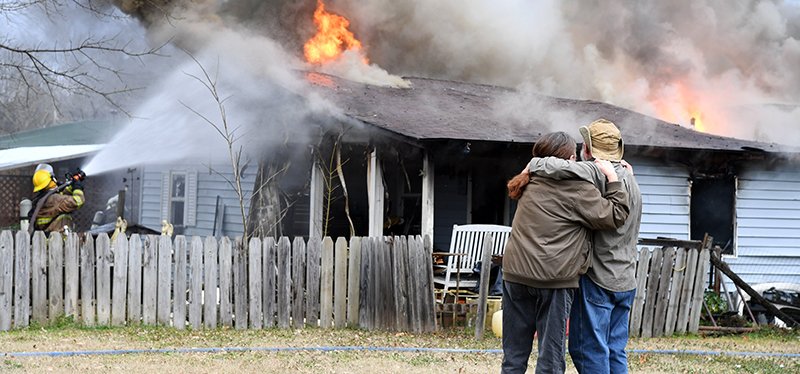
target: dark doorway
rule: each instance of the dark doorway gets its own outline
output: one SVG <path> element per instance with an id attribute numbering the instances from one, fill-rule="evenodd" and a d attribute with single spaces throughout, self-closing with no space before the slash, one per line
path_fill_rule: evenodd
<path id="1" fill-rule="evenodd" d="M 733 254 L 734 242 L 735 192 L 735 178 L 731 176 L 722 178 L 694 179 L 692 183 L 690 212 L 691 216 L 691 240 L 702 240 L 706 232 L 713 237 L 714 244 L 723 248 L 723 254 Z"/>

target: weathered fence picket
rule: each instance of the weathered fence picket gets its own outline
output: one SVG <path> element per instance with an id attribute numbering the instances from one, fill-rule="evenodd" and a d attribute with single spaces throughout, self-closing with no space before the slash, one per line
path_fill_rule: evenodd
<path id="1" fill-rule="evenodd" d="M 321 259 L 321 263 L 320 318 L 320 327 L 324 328 L 328 328 L 332 327 L 333 318 L 333 286 L 334 276 L 333 271 L 334 261 L 334 243 L 330 237 L 326 237 L 322 242 Z"/>
<path id="2" fill-rule="evenodd" d="M 266 328 L 271 328 L 275 326 L 276 298 L 276 275 L 277 271 L 276 264 L 277 246 L 274 238 L 268 237 L 263 240 L 262 272 L 263 293 L 262 297 L 263 305 L 263 326 Z"/>
<path id="3" fill-rule="evenodd" d="M 277 271 L 277 326 L 280 328 L 288 328 L 290 324 L 291 304 L 291 246 L 288 237 L 281 237 L 278 242 Z"/>
<path id="4" fill-rule="evenodd" d="M 359 290 L 361 275 L 360 271 L 361 267 L 361 238 L 355 236 L 350 238 L 348 265 L 347 309 L 347 324 L 352 327 L 358 326 L 359 316 L 360 294 Z"/>
<path id="5" fill-rule="evenodd" d="M 106 326 L 110 324 L 111 310 L 111 276 L 110 271 L 112 260 L 112 256 L 109 237 L 104 232 L 97 237 L 95 253 L 96 257 L 96 274 L 97 312 L 97 325 Z"/>
<path id="6" fill-rule="evenodd" d="M 162 235 L 159 239 L 157 248 L 158 250 L 158 276 L 157 299 L 157 310 L 156 315 L 158 324 L 164 326 L 169 326 L 170 322 L 171 303 L 172 271 L 172 241 L 168 236 Z"/>
<path id="7" fill-rule="evenodd" d="M 43 324 L 47 323 L 49 306 L 47 295 L 48 279 L 48 262 L 47 245 L 46 243 L 47 239 L 44 232 L 35 232 L 32 239 L 31 252 L 31 293 L 32 303 L 31 320 L 36 323 Z"/>
<path id="8" fill-rule="evenodd" d="M 79 248 L 80 242 L 76 233 L 71 233 L 66 238 L 64 256 L 64 311 L 65 315 L 70 316 L 77 317 L 78 313 L 79 291 Z"/>
<path id="9" fill-rule="evenodd" d="M 333 309 L 334 317 L 334 326 L 337 328 L 344 328 L 346 324 L 346 314 L 347 272 L 348 257 L 347 241 L 342 237 L 338 237 L 335 243 L 333 272 L 334 271 Z"/>
<path id="10" fill-rule="evenodd" d="M 664 335 L 670 336 L 674 333 L 679 305 L 680 292 L 683 284 L 684 277 L 686 266 L 687 251 L 678 249 L 674 265 L 672 269 L 672 283 L 670 287 L 669 303 L 667 310 Z"/>
<path id="11" fill-rule="evenodd" d="M 666 314 L 667 308 L 669 301 L 669 289 L 674 259 L 674 247 L 668 247 L 664 249 L 657 292 L 652 337 L 659 337 L 664 335 Z"/>
<path id="12" fill-rule="evenodd" d="M 96 286 L 95 277 L 96 259 L 94 241 L 93 237 L 89 235 L 85 238 L 83 243 L 80 247 L 81 279 L 80 283 L 81 313 L 83 324 L 87 326 L 94 326 L 96 322 L 96 305 L 95 290 Z"/>
<path id="13" fill-rule="evenodd" d="M 114 262 L 112 300 L 112 326 L 124 326 L 126 319 L 127 280 L 128 270 L 128 241 L 125 235 L 118 235 L 114 241 L 113 245 L 114 249 Z"/>
<path id="14" fill-rule="evenodd" d="M 248 247 L 249 255 L 248 261 L 249 271 L 248 283 L 249 311 L 249 323 L 251 328 L 261 329 L 263 325 L 263 321 L 262 312 L 263 308 L 262 293 L 262 277 L 258 276 L 262 271 L 262 241 L 258 238 L 250 238 Z"/>
<path id="15" fill-rule="evenodd" d="M 643 315 L 642 331 L 641 336 L 647 338 L 652 337 L 653 327 L 653 323 L 657 298 L 652 296 L 657 294 L 661 270 L 663 254 L 662 250 L 655 250 L 651 258 L 650 267 L 646 292 L 647 292 L 644 306 Z"/>
<path id="16" fill-rule="evenodd" d="M 312 236 L 309 241 L 306 250 L 306 324 L 315 327 L 319 326 L 320 308 L 320 303 L 321 251 L 321 242 L 320 237 Z"/>
<path id="17" fill-rule="evenodd" d="M 708 267 L 710 263 L 710 257 L 709 248 L 702 248 L 698 256 L 696 275 L 694 279 L 693 295 L 691 299 L 691 303 L 692 309 L 690 313 L 688 330 L 691 332 L 697 332 L 699 328 L 699 323 L 704 295 L 705 287 L 703 286 L 705 276 L 708 272 Z"/>
<path id="18" fill-rule="evenodd" d="M 247 267 L 247 248 L 244 248 L 243 237 L 237 237 L 235 241 L 233 253 L 233 281 L 234 315 L 234 327 L 237 329 L 246 329 L 248 320 L 248 306 L 247 302 L 248 298 Z"/>
<path id="19" fill-rule="evenodd" d="M 203 298 L 203 313 L 204 327 L 211 328 L 217 327 L 217 311 L 218 295 L 217 291 L 218 261 L 218 249 L 217 242 L 214 237 L 209 236 L 205 238 L 204 247 L 203 261 L 204 265 Z"/>
<path id="20" fill-rule="evenodd" d="M 179 235 L 175 237 L 174 246 L 174 265 L 173 272 L 174 276 L 173 287 L 173 310 L 172 321 L 173 327 L 180 330 L 185 329 L 186 323 L 186 304 L 187 298 L 186 294 L 187 288 L 187 244 L 185 236 Z"/>
<path id="21" fill-rule="evenodd" d="M 157 321 L 158 283 L 158 252 L 159 237 L 153 235 L 149 235 L 144 238 L 144 244 L 142 258 L 142 322 L 146 325 L 155 325 Z"/>
<path id="22" fill-rule="evenodd" d="M 189 300 L 189 310 L 188 314 L 189 324 L 193 329 L 200 329 L 202 322 L 203 300 L 203 283 L 204 279 L 203 268 L 203 238 L 196 236 L 192 238 L 191 244 L 189 274 L 190 283 Z"/>
<path id="23" fill-rule="evenodd" d="M 46 258 L 48 258 L 48 280 L 49 318 L 51 321 L 55 321 L 64 315 L 63 292 L 63 239 L 61 233 L 55 232 L 50 234 L 48 242 L 49 248 Z"/>
<path id="24" fill-rule="evenodd" d="M 129 324 L 140 324 L 142 316 L 142 263 L 142 240 L 138 234 L 132 234 L 129 241 L 128 264 L 128 278 L 127 301 L 127 320 Z"/>
<path id="25" fill-rule="evenodd" d="M 222 326 L 227 327 L 233 326 L 232 313 L 232 281 L 233 277 L 232 270 L 232 244 L 229 238 L 223 237 L 220 243 L 219 252 L 219 316 Z"/>
<path id="26" fill-rule="evenodd" d="M 0 235 L 0 331 L 7 331 L 11 328 L 12 314 L 12 297 L 13 282 L 14 246 L 14 242 L 13 237 L 10 231 L 3 231 Z"/>
<path id="27" fill-rule="evenodd" d="M 688 251 L 687 269 L 685 276 L 684 283 L 681 290 L 680 301 L 680 306 L 678 310 L 675 332 L 681 334 L 687 331 L 690 307 L 691 307 L 690 303 L 694 284 L 693 280 L 695 275 L 698 256 L 697 250 L 693 248 Z"/>
<path id="28" fill-rule="evenodd" d="M 395 318 L 394 324 L 396 328 L 402 331 L 408 329 L 408 300 L 407 296 L 408 292 L 407 273 L 406 265 L 404 259 L 408 257 L 399 236 L 392 237 L 392 250 L 390 254 L 390 259 L 392 267 L 393 277 L 393 283 L 392 287 L 394 292 L 395 306 L 394 310 Z"/>
<path id="29" fill-rule="evenodd" d="M 374 325 L 372 319 L 373 314 L 370 309 L 374 304 L 370 303 L 371 298 L 371 288 L 369 282 L 372 278 L 372 270 L 371 259 L 373 255 L 373 246 L 371 238 L 363 238 L 361 242 L 361 260 L 360 271 L 359 294 L 359 325 L 363 328 L 369 330 L 373 329 Z"/>
<path id="30" fill-rule="evenodd" d="M 306 247 L 302 237 L 295 237 L 292 246 L 292 283 L 291 287 L 292 291 L 292 324 L 294 328 L 302 328 L 305 323 L 305 310 L 306 304 L 305 300 L 306 278 Z"/>
<path id="31" fill-rule="evenodd" d="M 641 329 L 647 282 L 647 275 L 649 272 L 651 253 L 649 248 L 645 247 L 640 250 L 637 264 L 636 277 L 637 283 L 636 288 L 636 292 L 630 313 L 629 330 L 631 336 L 639 336 L 639 332 Z"/>
<path id="32" fill-rule="evenodd" d="M 30 238 L 27 232 L 23 231 L 19 231 L 16 236 L 16 248 L 14 256 L 14 309 L 14 326 L 18 328 L 26 327 L 29 325 L 30 311 L 29 303 L 30 293 L 30 284 L 29 282 L 31 261 L 30 256 Z"/>

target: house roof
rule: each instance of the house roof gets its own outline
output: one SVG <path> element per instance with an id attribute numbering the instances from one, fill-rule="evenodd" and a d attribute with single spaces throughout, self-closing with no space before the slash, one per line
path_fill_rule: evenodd
<path id="1" fill-rule="evenodd" d="M 57 125 L 0 136 L 0 150 L 5 149 L 24 147 L 51 146 L 103 144 L 109 141 L 114 134 L 120 129 L 120 124 L 115 122 L 103 121 L 82 121 Z"/>
<path id="2" fill-rule="evenodd" d="M 771 152 L 798 151 L 782 145 L 744 140 L 703 133 L 609 104 L 590 100 L 565 99 L 519 92 L 511 89 L 495 86 L 422 78 L 404 78 L 412 84 L 408 89 L 374 86 L 317 73 L 308 73 L 308 79 L 319 88 L 320 93 L 343 109 L 345 115 L 380 128 L 418 140 L 448 139 L 532 143 L 543 134 L 553 131 L 553 126 L 540 117 L 507 120 L 508 114 L 502 115 L 500 108 L 525 110 L 526 100 L 540 107 L 540 112 L 555 112 L 556 117 L 560 114 L 576 127 L 599 118 L 605 118 L 617 124 L 623 134 L 626 145 L 652 147 L 737 151 L 760 150 Z M 518 101 L 515 107 L 506 102 Z"/>
<path id="3" fill-rule="evenodd" d="M 102 148 L 102 145 L 109 141 L 119 128 L 119 123 L 104 121 L 85 121 L 65 124 L 10 134 L 0 137 L 0 170 L 7 170 L 42 163 L 72 159 L 92 154 Z"/>

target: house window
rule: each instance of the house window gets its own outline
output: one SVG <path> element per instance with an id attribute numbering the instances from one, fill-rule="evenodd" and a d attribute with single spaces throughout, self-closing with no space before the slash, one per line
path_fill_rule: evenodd
<path id="1" fill-rule="evenodd" d="M 702 240 L 706 233 L 713 237 L 713 244 L 722 248 L 722 254 L 734 255 L 735 200 L 736 181 L 734 176 L 727 176 L 714 178 L 697 178 L 692 181 L 691 188 L 691 203 L 690 207 L 691 215 L 691 240 Z"/>
<path id="2" fill-rule="evenodd" d="M 169 221 L 175 226 L 185 226 L 186 206 L 186 182 L 187 180 L 186 173 L 180 173 L 174 172 L 170 174 L 169 212 Z"/>

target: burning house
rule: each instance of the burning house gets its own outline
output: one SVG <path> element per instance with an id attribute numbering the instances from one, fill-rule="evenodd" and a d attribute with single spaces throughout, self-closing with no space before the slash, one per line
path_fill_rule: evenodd
<path id="1" fill-rule="evenodd" d="M 334 126 L 321 127 L 312 146 L 302 146 L 292 155 L 283 154 L 285 168 L 277 187 L 281 194 L 279 234 L 291 236 L 326 235 L 337 236 L 406 234 L 431 234 L 436 249 L 447 250 L 453 224 L 481 223 L 510 225 L 516 204 L 506 196 L 505 182 L 527 164 L 533 143 L 542 134 L 553 130 L 553 124 L 537 117 L 520 124 L 498 119 L 496 108 L 512 90 L 500 87 L 420 78 L 407 78 L 412 88 L 379 87 L 311 72 L 308 76 L 320 94 L 342 108 L 347 119 Z M 774 281 L 797 282 L 800 211 L 795 195 L 800 181 L 800 165 L 793 157 L 797 151 L 773 144 L 753 142 L 702 133 L 604 103 L 539 96 L 537 102 L 552 110 L 573 113 L 574 129 L 563 129 L 577 135 L 577 127 L 597 118 L 607 118 L 619 125 L 626 143 L 625 159 L 632 163 L 643 194 L 642 238 L 701 239 L 706 232 L 712 235 L 736 272 L 751 283 Z M 162 220 L 176 223 L 186 235 L 241 235 L 241 216 L 231 186 L 224 181 L 232 176 L 222 165 L 215 171 L 204 165 L 179 164 L 143 168 L 139 223 L 157 228 Z M 257 185 L 258 171 L 246 171 L 242 180 L 249 192 Z M 253 214 L 249 200 L 246 209 Z"/>

